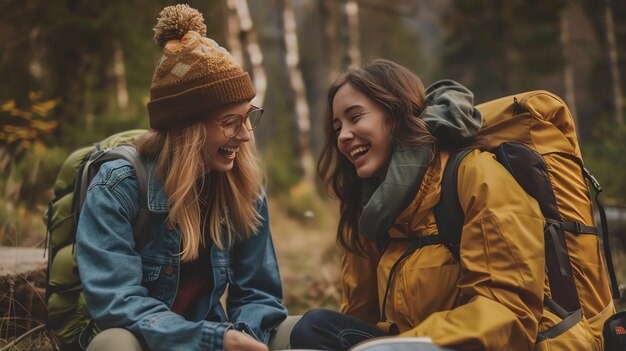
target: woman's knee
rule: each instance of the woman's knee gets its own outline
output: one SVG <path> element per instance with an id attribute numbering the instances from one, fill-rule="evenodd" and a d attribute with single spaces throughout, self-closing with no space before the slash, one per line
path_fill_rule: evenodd
<path id="1" fill-rule="evenodd" d="M 270 350 L 283 350 L 291 348 L 290 343 L 290 336 L 294 327 L 302 316 L 298 315 L 296 316 L 288 316 L 278 327 L 274 332 L 270 338 L 269 345 L 268 345 Z"/>
<path id="2" fill-rule="evenodd" d="M 319 308 L 317 309 L 313 309 L 306 312 L 298 322 L 294 328 L 294 329 L 298 327 L 303 328 L 309 326 L 318 325 L 326 323 L 333 319 L 339 313 L 334 311 Z"/>
<path id="3" fill-rule="evenodd" d="M 295 325 L 291 333 L 291 340 L 299 339 L 300 340 L 314 339 L 322 328 L 324 330 L 324 326 L 331 323 L 331 322 L 338 313 L 334 311 L 323 309 L 312 309 L 305 313 Z"/>
<path id="4" fill-rule="evenodd" d="M 142 347 L 138 339 L 132 333 L 125 329 L 121 328 L 114 328 L 110 329 L 107 329 L 97 334 L 87 347 L 87 351 L 116 351 L 120 350 L 139 351 L 143 351 Z"/>

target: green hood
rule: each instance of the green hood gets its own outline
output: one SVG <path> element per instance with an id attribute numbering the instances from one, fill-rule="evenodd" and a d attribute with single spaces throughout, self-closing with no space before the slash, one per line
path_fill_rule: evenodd
<path id="1" fill-rule="evenodd" d="M 380 241 L 385 239 L 398 214 L 407 207 L 415 196 L 422 182 L 433 152 L 432 146 L 418 148 L 396 143 L 384 180 L 371 178 L 363 181 L 362 196 L 363 209 L 359 222 L 360 229 L 370 241 Z M 430 131 L 438 140 L 439 144 L 451 148 L 456 148 L 472 140 L 482 125 L 482 117 L 479 111 L 474 108 L 473 93 L 461 84 L 451 80 L 441 80 L 433 84 L 426 89 L 426 106 L 420 117 L 428 126 Z"/>

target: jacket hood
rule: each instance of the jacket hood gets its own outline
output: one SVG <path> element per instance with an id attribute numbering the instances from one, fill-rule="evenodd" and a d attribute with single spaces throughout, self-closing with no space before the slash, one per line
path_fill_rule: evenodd
<path id="1" fill-rule="evenodd" d="M 432 134 L 438 139 L 439 143 L 450 147 L 457 148 L 472 140 L 476 136 L 482 125 L 482 116 L 479 110 L 474 107 L 474 95 L 469 89 L 457 82 L 452 80 L 441 80 L 434 83 L 426 89 L 426 106 L 420 117 L 427 125 Z"/>
<path id="2" fill-rule="evenodd" d="M 433 147 L 413 147 L 397 143 L 394 148 L 385 178 L 381 181 L 376 179 L 366 179 L 363 183 L 362 196 L 363 209 L 359 222 L 360 229 L 370 241 L 378 241 L 385 240 L 388 232 L 398 214 L 409 205 L 419 189 L 432 156 Z M 431 133 L 437 138 L 440 145 L 447 148 L 457 148 L 467 143 L 473 139 L 482 125 L 482 117 L 480 113 L 474 106 L 474 100 L 473 93 L 461 84 L 451 80 L 442 80 L 434 83 L 426 89 L 426 106 L 419 117 L 425 121 Z"/>

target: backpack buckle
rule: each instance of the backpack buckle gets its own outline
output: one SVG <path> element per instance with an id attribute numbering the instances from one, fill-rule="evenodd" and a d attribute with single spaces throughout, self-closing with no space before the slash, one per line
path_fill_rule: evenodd
<path id="1" fill-rule="evenodd" d="M 563 222 L 559 221 L 556 221 L 552 219 L 546 218 L 545 220 L 544 233 L 548 231 L 551 227 L 556 229 L 558 230 L 562 230 L 563 228 Z"/>
<path id="2" fill-rule="evenodd" d="M 602 192 L 602 188 L 600 184 L 594 176 L 584 167 L 582 167 L 582 168 L 584 175 L 587 179 L 592 185 L 593 187 L 598 193 Z"/>
<path id="3" fill-rule="evenodd" d="M 582 233 L 584 232 L 582 226 L 580 222 L 573 222 L 574 228 L 576 231 L 576 233 Z"/>

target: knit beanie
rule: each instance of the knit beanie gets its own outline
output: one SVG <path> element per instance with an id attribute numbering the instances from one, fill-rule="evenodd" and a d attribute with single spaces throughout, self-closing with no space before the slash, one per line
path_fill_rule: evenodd
<path id="1" fill-rule="evenodd" d="M 166 7 L 161 11 L 155 29 L 154 40 L 162 50 L 162 56 L 154 72 L 150 92 L 150 100 L 147 104 L 151 128 L 158 130 L 181 128 L 206 117 L 215 108 L 226 104 L 250 101 L 255 97 L 255 90 L 248 74 L 233 59 L 227 50 L 220 46 L 213 40 L 206 37 L 206 27 L 201 13 L 185 4 Z"/>

